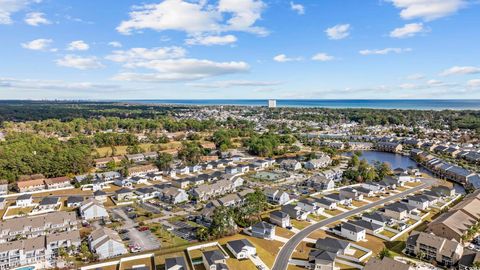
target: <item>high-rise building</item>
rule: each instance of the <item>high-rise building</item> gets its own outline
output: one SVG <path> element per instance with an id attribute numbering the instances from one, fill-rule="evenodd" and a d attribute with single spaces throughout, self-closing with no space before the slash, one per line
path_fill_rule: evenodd
<path id="1" fill-rule="evenodd" d="M 276 106 L 276 100 L 274 99 L 269 99 L 268 102 L 268 107 L 271 108 L 275 108 Z"/>

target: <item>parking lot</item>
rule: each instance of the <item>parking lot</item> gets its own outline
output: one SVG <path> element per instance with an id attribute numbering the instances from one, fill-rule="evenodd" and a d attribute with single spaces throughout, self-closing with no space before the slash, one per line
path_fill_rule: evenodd
<path id="1" fill-rule="evenodd" d="M 156 237 L 149 230 L 145 230 L 141 227 L 138 227 L 134 220 L 129 217 L 124 208 L 117 208 L 112 210 L 113 212 L 124 220 L 124 224 L 120 229 L 122 239 L 128 243 L 130 250 L 139 251 L 157 249 L 161 247 Z"/>

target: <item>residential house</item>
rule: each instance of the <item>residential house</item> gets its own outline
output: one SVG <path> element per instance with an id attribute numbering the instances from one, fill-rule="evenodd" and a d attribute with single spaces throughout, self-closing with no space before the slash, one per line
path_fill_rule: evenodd
<path id="1" fill-rule="evenodd" d="M 106 227 L 100 227 L 91 233 L 88 239 L 89 246 L 90 250 L 98 256 L 98 258 L 102 260 L 121 255 L 128 253 L 128 252 L 121 239 L 117 232 L 113 230 Z"/>
<path id="2" fill-rule="evenodd" d="M 347 206 L 350 206 L 352 202 L 352 198 L 344 197 L 346 196 L 336 193 L 330 193 L 332 194 L 328 194 L 323 197 L 324 198 L 328 200 L 333 201 L 337 203 L 337 205 L 339 204 Z"/>
<path id="3" fill-rule="evenodd" d="M 458 242 L 454 240 L 448 240 L 448 239 L 423 232 L 414 232 L 407 238 L 405 252 L 413 256 L 422 255 L 423 259 L 428 260 L 434 260 L 438 263 L 446 267 L 451 267 L 459 261 L 463 254 L 463 246 Z"/>
<path id="4" fill-rule="evenodd" d="M 166 187 L 168 188 L 161 189 L 159 193 L 158 192 L 158 196 L 161 200 L 166 201 L 172 204 L 177 204 L 182 203 L 188 201 L 188 195 L 185 190 L 174 187 Z"/>
<path id="5" fill-rule="evenodd" d="M 135 199 L 136 197 L 133 191 L 133 190 L 126 188 L 122 188 L 119 190 L 115 191 L 115 199 L 120 202 L 123 201 L 129 201 Z"/>
<path id="6" fill-rule="evenodd" d="M 378 151 L 390 152 L 395 153 L 402 151 L 403 148 L 402 144 L 393 142 L 379 142 L 376 147 Z"/>
<path id="7" fill-rule="evenodd" d="M 224 254 L 219 250 L 212 250 L 210 251 L 206 251 L 202 252 L 202 261 L 204 266 L 206 270 L 227 270 L 229 269 L 227 265 L 226 264 L 226 258 Z"/>
<path id="8" fill-rule="evenodd" d="M 59 255 L 58 249 L 63 248 L 72 247 L 74 251 L 81 245 L 80 236 L 78 231 L 66 231 L 68 232 L 52 233 L 46 236 L 39 236 L 34 238 L 30 238 L 18 240 L 14 240 L 6 244 L 1 245 L 0 252 L 0 269 L 4 270 L 11 269 L 20 269 L 21 266 L 41 264 L 47 261 L 56 261 Z"/>
<path id="9" fill-rule="evenodd" d="M 128 168 L 128 175 L 132 177 L 135 176 L 143 176 L 148 174 L 149 173 L 154 173 L 159 171 L 157 167 L 154 165 L 149 164 L 147 165 L 136 166 L 134 167 Z"/>
<path id="10" fill-rule="evenodd" d="M 76 214 L 73 212 L 57 211 L 57 212 L 31 216 L 26 216 L 13 219 L 10 219 L 0 222 L 0 243 L 17 239 L 19 236 L 27 238 L 31 238 L 43 235 L 72 230 L 76 230 L 77 223 Z"/>
<path id="11" fill-rule="evenodd" d="M 277 189 L 269 188 L 265 188 L 264 191 L 263 191 L 267 198 L 268 203 L 283 205 L 290 201 L 290 197 L 289 194 L 283 191 Z"/>
<path id="12" fill-rule="evenodd" d="M 324 155 L 321 157 L 316 159 L 312 159 L 306 162 L 305 162 L 304 166 L 305 168 L 310 170 L 314 170 L 327 167 L 328 166 L 331 164 L 331 159 L 328 155 Z"/>
<path id="13" fill-rule="evenodd" d="M 310 269 L 327 270 L 336 270 L 335 264 L 337 256 L 346 254 L 346 252 L 350 250 L 351 244 L 348 242 L 343 240 L 327 237 L 328 238 L 318 239 L 315 244 L 315 249 L 311 250 L 308 256 L 308 261 L 310 265 Z"/>
<path id="14" fill-rule="evenodd" d="M 128 154 L 130 155 L 126 155 L 127 160 L 134 163 L 139 163 L 145 161 L 145 158 L 143 154 Z"/>
<path id="15" fill-rule="evenodd" d="M 41 211 L 54 211 L 61 206 L 61 202 L 59 197 L 43 197 L 39 203 L 36 208 L 36 210 Z"/>
<path id="16" fill-rule="evenodd" d="M 293 171 L 299 170 L 302 168 L 302 164 L 298 161 L 293 159 L 284 159 L 280 164 L 280 165 L 284 170 Z"/>
<path id="17" fill-rule="evenodd" d="M 105 203 L 107 200 L 107 193 L 101 190 L 98 190 L 93 193 L 93 195 L 94 199 L 98 201 L 98 202 Z"/>
<path id="18" fill-rule="evenodd" d="M 364 270 L 382 270 L 386 269 L 393 270 L 412 270 L 415 269 L 408 264 L 407 264 L 388 257 L 383 257 L 382 259 L 374 257 L 371 257 L 363 269 Z"/>
<path id="19" fill-rule="evenodd" d="M 366 229 L 353 224 L 349 222 L 347 222 L 339 225 L 334 228 L 333 227 L 333 232 L 339 235 L 352 241 L 359 242 L 357 241 L 364 240 L 366 236 Z"/>
<path id="20" fill-rule="evenodd" d="M 228 174 L 237 174 L 239 171 L 237 167 L 235 166 L 229 166 L 225 167 L 225 173 Z"/>
<path id="21" fill-rule="evenodd" d="M 297 205 L 287 204 L 286 205 L 282 205 L 281 210 L 283 212 L 290 216 L 290 218 L 298 220 L 306 220 L 309 213 L 310 212 L 307 212 L 303 211 L 301 207 Z"/>
<path id="22" fill-rule="evenodd" d="M 335 182 L 331 179 L 326 178 L 324 175 L 318 174 L 307 179 L 305 182 L 306 185 L 315 189 L 316 191 L 329 190 L 333 189 L 335 186 Z"/>
<path id="23" fill-rule="evenodd" d="M 301 210 L 305 212 L 310 213 L 317 215 L 319 215 L 323 213 L 324 212 L 324 208 L 319 206 L 317 202 L 313 199 L 302 199 L 297 202 L 297 206 L 300 207 Z"/>
<path id="24" fill-rule="evenodd" d="M 329 210 L 333 210 L 337 209 L 337 202 L 323 198 L 315 198 L 315 200 L 319 208 L 320 207 Z"/>
<path id="25" fill-rule="evenodd" d="M 241 204 L 243 200 L 242 199 L 238 194 L 228 194 L 218 199 L 219 204 L 226 207 L 235 206 Z"/>
<path id="26" fill-rule="evenodd" d="M 165 270 L 188 270 L 187 264 L 185 258 L 183 257 L 171 257 L 165 259 Z"/>
<path id="27" fill-rule="evenodd" d="M 22 194 L 16 198 L 16 206 L 21 207 L 28 207 L 33 205 L 33 202 L 32 195 L 28 194 Z"/>
<path id="28" fill-rule="evenodd" d="M 72 187 L 70 178 L 64 176 L 64 177 L 49 178 L 44 180 L 47 189 L 56 189 L 63 188 Z"/>
<path id="29" fill-rule="evenodd" d="M 363 187 L 364 186 L 357 186 L 359 187 L 355 187 L 356 192 L 364 197 L 371 197 L 375 196 L 375 191 L 371 189 Z"/>
<path id="30" fill-rule="evenodd" d="M 357 200 L 358 201 L 363 200 L 363 194 L 356 190 L 356 189 L 349 187 L 345 187 L 347 188 L 341 188 L 339 192 L 340 196 L 342 196 L 346 198 L 349 198 L 353 200 Z"/>
<path id="31" fill-rule="evenodd" d="M 448 239 L 454 239 L 460 242 L 464 234 L 471 228 L 477 224 L 480 219 L 480 190 L 479 190 L 467 195 L 462 201 L 450 209 L 450 210 L 428 224 L 427 230 L 438 236 L 444 237 Z"/>
<path id="32" fill-rule="evenodd" d="M 143 153 L 144 159 L 147 160 L 153 160 L 157 159 L 158 155 L 158 153 L 156 152 L 145 152 L 147 153 Z"/>
<path id="33" fill-rule="evenodd" d="M 235 258 L 240 260 L 243 259 L 247 259 L 251 256 L 256 255 L 256 249 L 254 245 L 249 241 L 246 239 L 238 239 L 240 240 L 235 240 L 227 242 L 226 246 L 235 257 Z"/>
<path id="34" fill-rule="evenodd" d="M 415 208 L 415 207 L 399 202 L 395 202 L 384 207 L 385 212 L 383 213 L 388 217 L 390 217 L 396 220 L 403 220 L 408 217 L 408 216 Z"/>
<path id="35" fill-rule="evenodd" d="M 84 197 L 82 196 L 69 196 L 67 199 L 66 203 L 67 207 L 72 208 L 76 208 L 80 206 L 84 200 Z"/>
<path id="36" fill-rule="evenodd" d="M 436 199 L 433 199 L 433 198 L 426 195 L 420 194 L 414 194 L 416 195 L 408 196 L 406 199 L 408 204 L 420 210 L 425 210 L 430 207 L 430 205 L 436 202 Z"/>
<path id="37" fill-rule="evenodd" d="M 362 220 L 364 220 L 371 223 L 376 224 L 383 227 L 388 226 L 392 226 L 394 223 L 393 219 L 384 215 L 385 214 L 383 214 L 376 211 L 375 212 L 369 213 L 364 213 L 362 216 Z"/>
<path id="38" fill-rule="evenodd" d="M 275 234 L 275 226 L 271 224 L 262 221 L 253 225 L 252 226 L 252 236 L 256 237 L 270 240 L 274 238 Z"/>
<path id="39" fill-rule="evenodd" d="M 286 228 L 291 226 L 290 220 L 290 216 L 287 213 L 280 211 L 277 210 L 270 213 L 269 219 L 271 223 L 283 228 Z"/>
<path id="40" fill-rule="evenodd" d="M 83 202 L 79 209 L 80 217 L 81 215 L 82 219 L 87 221 L 107 218 L 110 216 L 109 215 L 106 209 L 101 202 L 98 201 L 92 198 L 87 200 Z"/>
<path id="41" fill-rule="evenodd" d="M 45 190 L 46 188 L 45 183 L 45 179 L 43 178 L 39 178 L 37 179 L 25 180 L 16 182 L 16 187 L 17 191 L 21 193 L 25 192 L 29 192 Z"/>
<path id="42" fill-rule="evenodd" d="M 362 228 L 366 230 L 366 233 L 373 235 L 380 233 L 382 230 L 383 232 L 384 227 L 375 223 L 373 223 L 366 221 L 362 219 L 357 219 L 359 220 L 353 220 L 348 222 L 352 224 L 353 225 Z"/>
<path id="43" fill-rule="evenodd" d="M 134 192 L 138 199 L 142 201 L 145 201 L 154 198 L 158 196 L 159 192 L 157 189 L 150 187 L 143 187 L 141 188 L 135 189 Z"/>
<path id="44" fill-rule="evenodd" d="M 114 184 L 120 187 L 125 188 L 132 188 L 133 186 L 132 180 L 122 177 L 114 180 Z"/>

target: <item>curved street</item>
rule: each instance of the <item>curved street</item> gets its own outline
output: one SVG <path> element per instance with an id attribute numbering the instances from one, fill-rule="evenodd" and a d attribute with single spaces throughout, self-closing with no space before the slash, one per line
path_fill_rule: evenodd
<path id="1" fill-rule="evenodd" d="M 406 190 L 400 193 L 395 194 L 377 201 L 340 214 L 336 216 L 323 220 L 315 224 L 309 226 L 297 233 L 291 238 L 285 244 L 277 255 L 272 270 L 285 270 L 288 268 L 288 264 L 293 252 L 298 245 L 313 232 L 319 229 L 332 223 L 367 210 L 390 201 L 398 199 L 409 194 L 418 191 L 431 185 L 436 181 L 433 179 L 422 179 L 425 183 L 416 187 Z"/>

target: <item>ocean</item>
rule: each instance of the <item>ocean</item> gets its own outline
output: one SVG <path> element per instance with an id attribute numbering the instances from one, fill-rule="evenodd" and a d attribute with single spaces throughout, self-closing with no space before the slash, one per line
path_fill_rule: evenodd
<path id="1" fill-rule="evenodd" d="M 400 100 L 396 99 L 382 100 L 344 100 L 304 99 L 277 99 L 277 107 L 307 107 L 330 108 L 358 108 L 381 109 L 426 110 L 480 110 L 480 99 L 463 99 L 435 100 L 432 99 L 424 100 L 417 99 L 413 100 Z M 164 100 L 121 100 L 121 102 L 149 104 L 176 105 L 195 105 L 199 106 L 220 105 L 249 106 L 267 106 L 268 100 L 260 99 L 172 99 Z"/>

